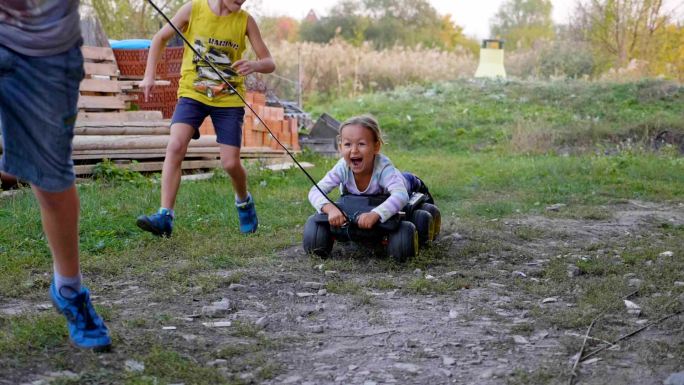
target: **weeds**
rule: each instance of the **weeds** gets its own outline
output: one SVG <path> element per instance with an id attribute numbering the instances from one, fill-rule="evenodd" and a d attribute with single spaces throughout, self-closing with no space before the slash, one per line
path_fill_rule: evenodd
<path id="1" fill-rule="evenodd" d="M 112 184 L 116 183 L 125 184 L 144 185 L 149 183 L 148 179 L 138 172 L 130 170 L 124 165 L 119 165 L 108 159 L 105 159 L 96 165 L 92 171 L 92 178 L 96 180 Z M 133 165 L 137 164 L 137 161 L 133 161 Z"/>

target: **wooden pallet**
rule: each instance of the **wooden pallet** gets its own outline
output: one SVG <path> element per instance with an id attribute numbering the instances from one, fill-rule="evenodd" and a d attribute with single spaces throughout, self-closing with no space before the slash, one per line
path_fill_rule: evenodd
<path id="1" fill-rule="evenodd" d="M 108 47 L 101 47 L 83 46 L 82 51 L 84 59 L 84 64 L 85 76 L 80 85 L 80 95 L 78 103 L 79 112 L 99 112 L 103 111 L 116 112 L 124 112 L 127 106 L 126 101 L 131 97 L 124 96 L 118 80 L 119 72 L 112 49 Z"/>

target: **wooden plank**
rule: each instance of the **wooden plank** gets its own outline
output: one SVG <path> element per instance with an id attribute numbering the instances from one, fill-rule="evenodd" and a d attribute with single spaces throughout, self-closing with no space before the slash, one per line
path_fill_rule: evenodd
<path id="1" fill-rule="evenodd" d="M 139 95 L 133 94 L 120 94 L 119 97 L 123 100 L 127 102 L 134 101 L 138 101 L 139 97 Z"/>
<path id="2" fill-rule="evenodd" d="M 169 122 L 163 124 L 170 124 L 169 120 L 163 120 L 163 116 L 161 111 L 132 111 L 110 112 L 87 112 L 79 111 L 76 125 L 78 126 L 86 122 L 129 122 L 152 121 L 160 121 Z"/>
<path id="3" fill-rule="evenodd" d="M 125 109 L 125 105 L 124 101 L 120 98 L 116 96 L 102 96 L 80 95 L 78 102 L 78 109 L 98 109 L 121 110 Z"/>
<path id="4" fill-rule="evenodd" d="M 77 127 L 91 127 L 95 128 L 112 127 L 165 127 L 168 129 L 170 126 L 170 120 L 164 120 L 160 119 L 156 121 L 152 120 L 148 121 L 143 120 L 139 121 L 112 120 L 110 121 L 104 119 L 102 120 L 87 120 L 79 121 L 74 125 Z M 105 115 L 122 115 L 126 113 L 105 113 Z"/>
<path id="5" fill-rule="evenodd" d="M 78 126 L 74 128 L 75 135 L 167 135 L 171 132 L 168 126 L 153 126 L 149 127 L 139 126 L 102 126 L 98 127 Z"/>
<path id="6" fill-rule="evenodd" d="M 140 82 L 143 78 L 145 76 L 141 75 L 122 75 L 118 78 L 121 80 L 128 81 L 136 81 Z"/>
<path id="7" fill-rule="evenodd" d="M 146 159 L 164 159 L 164 153 L 152 153 L 130 154 L 121 153 L 123 154 L 95 154 L 73 155 L 73 160 L 89 160 L 116 159 L 141 160 Z M 219 157 L 218 151 L 214 153 L 194 153 L 186 155 L 185 159 L 195 158 L 218 159 Z"/>
<path id="8" fill-rule="evenodd" d="M 121 93 L 121 88 L 116 80 L 89 79 L 84 79 L 80 84 L 79 90 L 82 92 L 91 92 L 114 93 Z"/>
<path id="9" fill-rule="evenodd" d="M 88 76 L 97 75 L 116 77 L 118 76 L 119 72 L 117 65 L 114 63 L 93 63 L 85 62 L 84 65 L 85 74 Z"/>
<path id="10" fill-rule="evenodd" d="M 102 62 L 107 61 L 112 62 L 116 62 L 113 50 L 109 47 L 82 46 L 81 50 L 83 54 L 85 61 L 97 61 Z"/>
<path id="11" fill-rule="evenodd" d="M 74 155 L 100 155 L 105 158 L 109 155 L 125 155 L 154 154 L 165 155 L 165 147 L 163 148 L 135 149 L 120 149 L 78 150 L 74 150 Z M 241 154 L 272 155 L 283 155 L 283 151 L 274 150 L 268 147 L 243 147 L 241 150 Z M 215 147 L 189 147 L 187 153 L 194 155 L 198 153 L 207 154 L 219 154 L 219 146 Z"/>
<path id="12" fill-rule="evenodd" d="M 141 149 L 137 148 L 121 149 L 116 149 L 76 150 L 72 153 L 76 155 L 103 155 L 104 158 L 108 155 L 114 155 L 127 154 L 131 155 L 140 154 L 161 154 L 161 157 L 165 155 L 166 147 L 161 147 L 159 148 L 153 148 Z M 189 147 L 187 151 L 188 154 L 194 153 L 219 154 L 219 146 L 214 147 Z"/>
<path id="13" fill-rule="evenodd" d="M 119 80 L 122 89 L 128 90 L 132 90 L 134 92 L 142 92 L 142 89 L 138 88 L 141 81 L 137 80 Z M 170 86 L 171 82 L 167 80 L 155 80 L 155 86 Z"/>
<path id="14" fill-rule="evenodd" d="M 119 168 L 135 171 L 142 172 L 161 171 L 163 167 L 163 162 L 142 162 L 140 163 L 134 163 L 123 165 L 114 165 Z M 213 169 L 221 166 L 221 160 L 189 160 L 187 161 L 183 161 L 180 168 L 184 170 L 195 169 Z M 92 171 L 96 165 L 78 165 L 73 167 L 76 175 L 87 175 L 92 174 Z"/>
<path id="15" fill-rule="evenodd" d="M 75 136 L 73 142 L 73 150 L 103 150 L 126 149 L 141 149 L 150 148 L 155 149 L 166 148 L 170 135 L 148 135 L 144 136 L 120 135 L 101 136 L 91 135 L 84 135 L 80 136 Z M 197 140 L 192 140 L 189 145 L 191 147 L 218 147 L 216 140 L 216 136 L 207 135 L 202 137 Z"/>

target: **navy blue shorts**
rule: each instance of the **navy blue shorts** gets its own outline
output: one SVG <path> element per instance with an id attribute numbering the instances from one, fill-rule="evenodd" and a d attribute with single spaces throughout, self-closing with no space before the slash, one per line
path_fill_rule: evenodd
<path id="1" fill-rule="evenodd" d="M 72 157 L 72 143 L 74 126 L 77 115 L 77 105 L 80 82 L 84 76 L 83 59 L 79 43 L 64 53 L 40 57 L 25 56 L 0 45 L 0 124 L 2 132 L 3 152 L 0 162 L 0 169 L 34 185 L 46 191 L 61 192 L 73 185 L 75 179 Z"/>
<path id="2" fill-rule="evenodd" d="M 182 97 L 178 101 L 173 115 L 171 124 L 178 123 L 182 123 L 190 125 L 194 130 L 193 139 L 197 139 L 200 137 L 199 128 L 207 116 L 211 116 L 212 123 L 215 129 L 218 143 L 237 147 L 241 147 L 242 135 L 242 128 L 245 112 L 244 107 L 218 107 L 210 106 L 190 98 Z"/>

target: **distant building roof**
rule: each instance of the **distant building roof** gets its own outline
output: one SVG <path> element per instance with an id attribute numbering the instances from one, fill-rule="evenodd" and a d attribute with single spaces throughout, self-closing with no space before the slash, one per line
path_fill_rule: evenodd
<path id="1" fill-rule="evenodd" d="M 305 16 L 304 21 L 309 22 L 318 22 L 319 20 L 319 19 L 314 10 L 312 8 L 308 13 L 306 17 Z"/>

